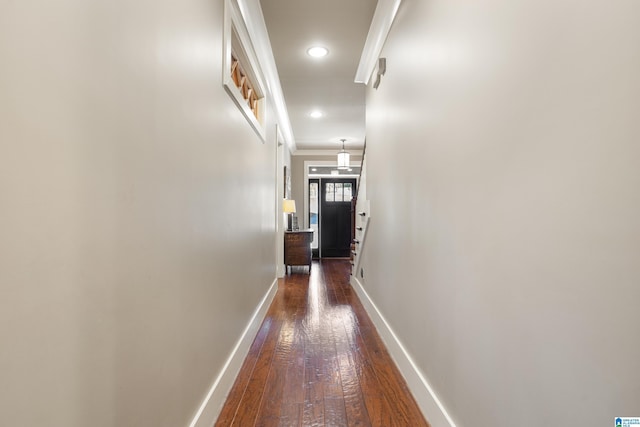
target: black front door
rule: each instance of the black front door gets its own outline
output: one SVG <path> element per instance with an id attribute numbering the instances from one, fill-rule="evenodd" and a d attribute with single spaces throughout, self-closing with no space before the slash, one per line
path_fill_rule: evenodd
<path id="1" fill-rule="evenodd" d="M 355 191 L 355 179 L 338 178 L 334 179 L 321 179 L 321 212 L 320 219 L 321 237 L 320 241 L 322 257 L 347 257 L 350 255 L 351 237 L 351 200 Z"/>

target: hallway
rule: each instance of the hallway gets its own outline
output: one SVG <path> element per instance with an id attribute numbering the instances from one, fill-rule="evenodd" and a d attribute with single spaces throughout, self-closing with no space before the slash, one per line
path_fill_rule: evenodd
<path id="1" fill-rule="evenodd" d="M 245 361 L 217 422 L 217 426 L 402 426 L 428 426 L 362 306 L 349 284 L 349 265 L 347 260 L 324 260 L 314 263 L 310 276 L 298 269 L 280 281 L 278 292 Z"/>

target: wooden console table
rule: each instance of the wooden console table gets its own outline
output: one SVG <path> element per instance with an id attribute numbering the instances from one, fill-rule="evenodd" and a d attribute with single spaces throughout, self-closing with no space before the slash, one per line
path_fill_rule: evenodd
<path id="1" fill-rule="evenodd" d="M 313 240 L 313 229 L 304 229 L 306 230 L 292 231 L 285 231 L 284 254 L 284 261 L 287 273 L 288 275 L 290 266 L 294 266 L 301 265 L 309 267 L 309 274 L 311 269 L 312 255 L 311 244 Z"/>

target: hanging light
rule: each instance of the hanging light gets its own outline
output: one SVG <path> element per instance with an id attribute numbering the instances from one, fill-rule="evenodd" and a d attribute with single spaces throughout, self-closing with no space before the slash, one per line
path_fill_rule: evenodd
<path id="1" fill-rule="evenodd" d="M 337 155 L 337 163 L 338 169 L 342 170 L 346 170 L 349 168 L 350 164 L 350 155 L 345 149 L 344 144 L 346 140 L 347 139 L 341 139 L 342 143 L 342 149 Z"/>

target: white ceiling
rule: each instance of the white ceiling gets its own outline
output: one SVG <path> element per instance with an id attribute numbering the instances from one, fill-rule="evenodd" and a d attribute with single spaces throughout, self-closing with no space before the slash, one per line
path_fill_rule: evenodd
<path id="1" fill-rule="evenodd" d="M 260 0 L 295 139 L 297 150 L 337 149 L 341 146 L 340 139 L 346 138 L 346 149 L 361 149 L 365 138 L 365 86 L 353 82 L 376 5 L 377 0 Z M 311 58 L 306 52 L 308 48 L 319 44 L 329 49 L 329 54 L 322 59 Z M 317 109 L 325 113 L 321 119 L 314 119 L 309 116 L 310 112 Z"/>

